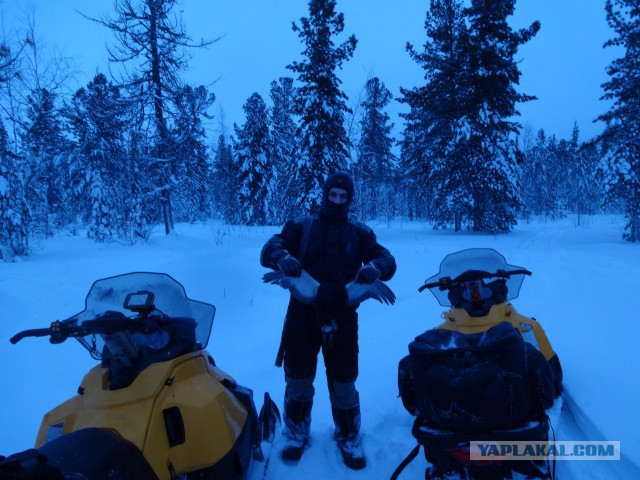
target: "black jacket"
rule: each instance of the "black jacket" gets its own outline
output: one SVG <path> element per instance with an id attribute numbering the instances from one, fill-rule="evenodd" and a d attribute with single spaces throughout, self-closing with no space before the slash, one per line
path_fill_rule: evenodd
<path id="1" fill-rule="evenodd" d="M 363 264 L 371 262 L 381 271 L 381 280 L 389 280 L 397 270 L 395 260 L 388 250 L 379 244 L 372 229 L 363 224 L 350 221 L 330 222 L 323 218 L 317 217 L 300 217 L 285 224 L 281 233 L 277 234 L 270 238 L 262 249 L 260 261 L 262 266 L 276 270 L 278 261 L 288 254 L 298 258 L 305 270 L 320 283 L 331 282 L 344 285 L 355 279 L 357 273 Z M 307 234 L 303 233 L 305 229 L 309 229 Z M 306 239 L 306 246 L 301 245 Z"/>

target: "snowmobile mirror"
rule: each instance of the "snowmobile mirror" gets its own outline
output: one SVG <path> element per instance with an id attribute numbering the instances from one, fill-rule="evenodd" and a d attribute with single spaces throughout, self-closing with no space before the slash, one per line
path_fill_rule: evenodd
<path id="1" fill-rule="evenodd" d="M 154 293 L 149 291 L 139 291 L 134 293 L 130 293 L 126 296 L 123 307 L 134 312 L 141 313 L 144 315 L 149 313 L 155 309 L 154 301 L 155 297 Z"/>

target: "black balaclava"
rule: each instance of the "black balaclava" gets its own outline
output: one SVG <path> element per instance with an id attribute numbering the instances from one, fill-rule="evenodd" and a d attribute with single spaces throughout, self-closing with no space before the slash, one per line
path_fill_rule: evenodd
<path id="1" fill-rule="evenodd" d="M 350 176 L 346 173 L 342 172 L 338 172 L 328 177 L 323 188 L 323 193 L 322 202 L 320 210 L 320 216 L 331 222 L 341 222 L 348 220 L 349 209 L 353 199 L 354 185 Z M 349 197 L 346 203 L 339 205 L 329 201 L 328 195 L 331 188 L 340 188 L 345 190 Z"/>

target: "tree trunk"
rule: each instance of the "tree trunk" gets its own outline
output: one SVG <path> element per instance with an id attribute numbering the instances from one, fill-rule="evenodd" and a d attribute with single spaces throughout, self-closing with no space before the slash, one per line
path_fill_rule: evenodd
<path id="1" fill-rule="evenodd" d="M 171 197 L 168 185 L 170 175 L 167 171 L 171 169 L 168 161 L 166 149 L 167 146 L 168 134 L 164 117 L 164 106 L 162 94 L 162 84 L 160 72 L 160 59 L 158 47 L 158 41 L 157 22 L 158 12 L 153 0 L 147 2 L 150 12 L 150 40 L 152 81 L 154 92 L 153 104 L 156 128 L 159 138 L 156 145 L 156 153 L 161 162 L 161 173 L 160 178 L 161 186 L 161 195 L 163 218 L 165 225 L 165 231 L 167 235 L 171 233 L 174 227 L 170 202 L 171 202 Z"/>

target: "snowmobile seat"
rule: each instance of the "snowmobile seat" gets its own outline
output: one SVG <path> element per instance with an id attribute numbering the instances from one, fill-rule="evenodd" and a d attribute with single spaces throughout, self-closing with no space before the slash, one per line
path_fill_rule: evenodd
<path id="1" fill-rule="evenodd" d="M 524 424 L 536 413 L 545 409 L 533 402 L 532 390 L 535 386 L 530 380 L 527 362 L 526 346 L 520 334 L 507 322 L 503 322 L 479 334 L 464 334 L 454 331 L 436 329 L 425 332 L 409 345 L 410 359 L 408 363 L 413 381 L 416 407 L 420 415 L 433 426 L 448 430 L 469 433 L 508 428 Z"/>
<path id="2" fill-rule="evenodd" d="M 64 478 L 88 478 L 100 480 L 114 478 L 135 478 L 141 480 L 151 480 L 157 478 L 152 469 L 140 451 L 130 442 L 113 431 L 95 428 L 85 428 L 62 436 L 55 442 L 50 442 L 44 445 L 40 449 L 50 460 L 52 464 L 58 467 L 67 474 L 73 472 L 72 476 Z"/>

